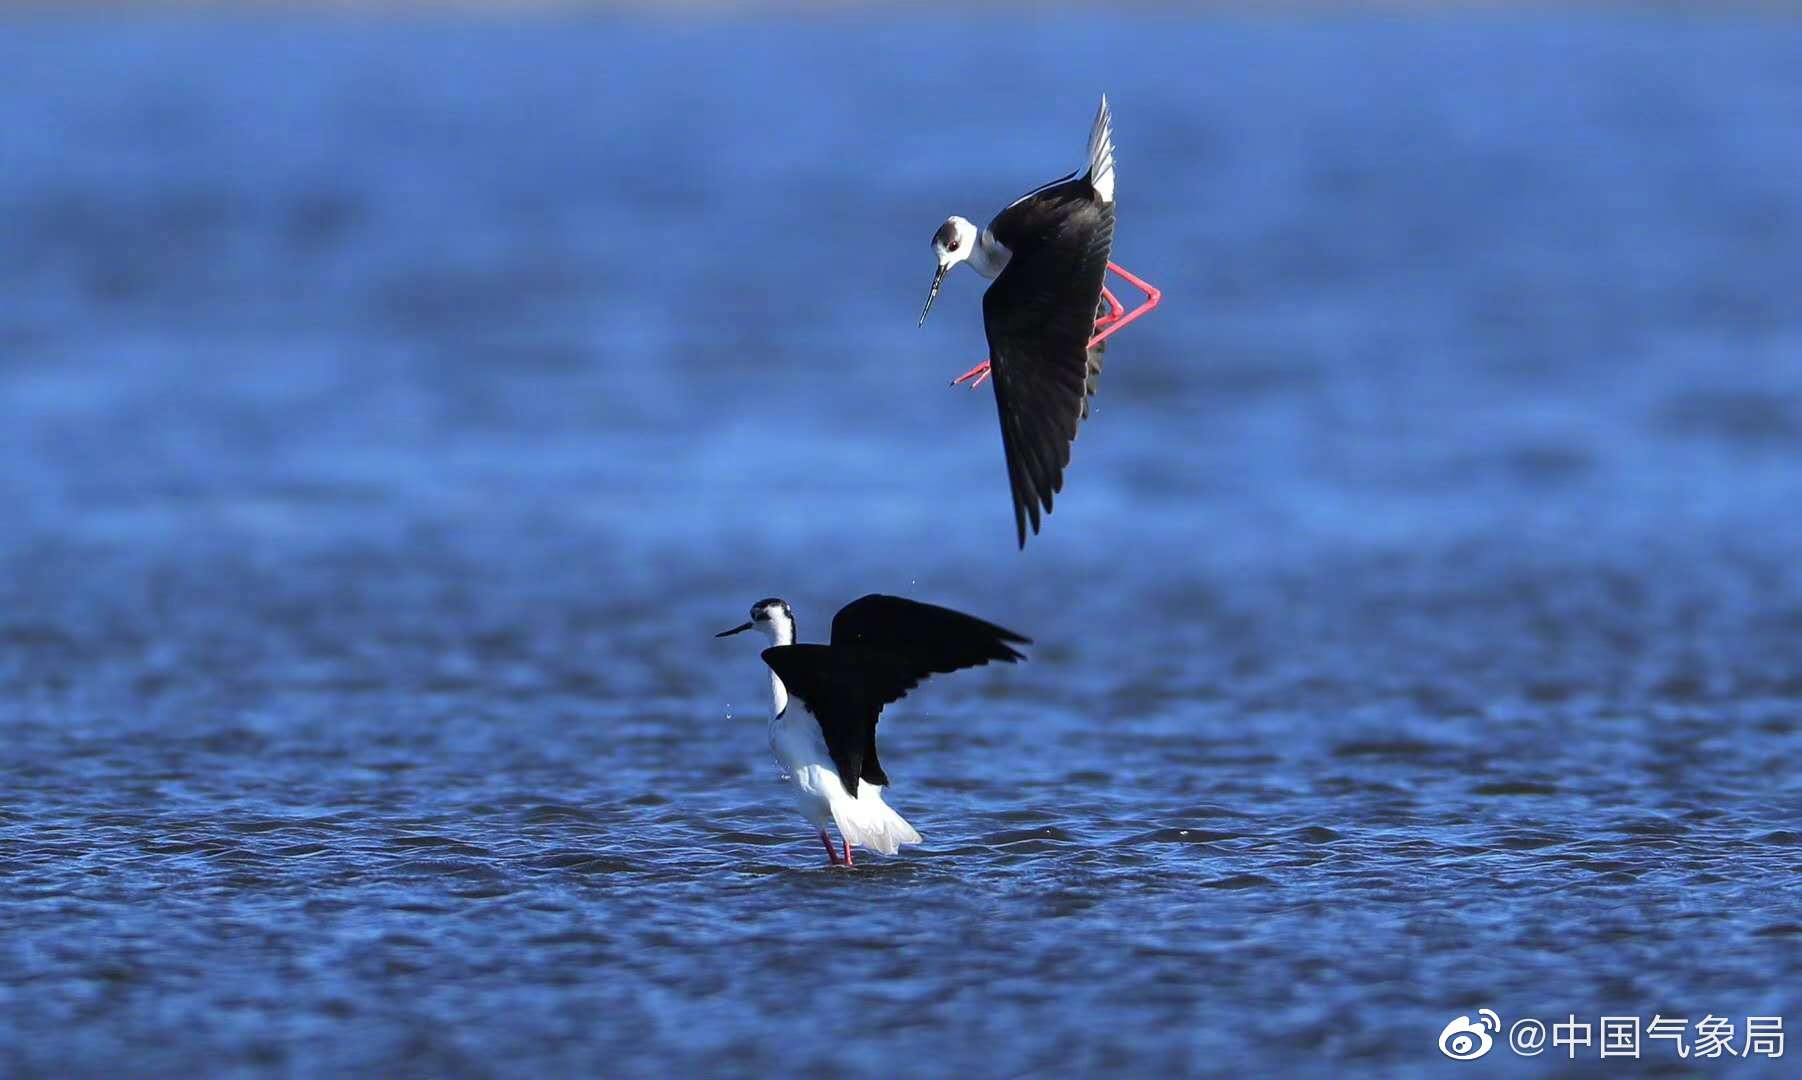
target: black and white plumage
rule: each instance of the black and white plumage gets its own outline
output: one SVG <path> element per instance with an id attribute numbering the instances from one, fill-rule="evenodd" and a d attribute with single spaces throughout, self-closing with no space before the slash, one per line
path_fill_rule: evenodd
<path id="1" fill-rule="evenodd" d="M 921 321 L 926 317 L 947 273 L 962 262 L 994 281 L 982 300 L 985 328 L 1020 547 L 1024 547 L 1029 523 L 1035 535 L 1061 487 L 1079 422 L 1087 416 L 1087 397 L 1095 392 L 1101 367 L 1101 347 L 1089 348 L 1104 303 L 1102 297 L 1114 232 L 1115 163 L 1110 111 L 1104 95 L 1091 130 L 1086 171 L 1048 183 L 1012 203 L 979 232 L 969 220 L 953 215 L 935 234 L 932 245 L 939 263 Z"/>
<path id="2" fill-rule="evenodd" d="M 825 826 L 836 823 L 844 842 L 844 861 L 849 865 L 853 845 L 893 855 L 903 843 L 919 843 L 919 834 L 882 800 L 889 781 L 877 754 L 876 727 L 882 709 L 931 676 L 998 661 L 1012 663 L 1025 658 L 1011 645 L 1031 643 L 1018 634 L 955 610 L 881 594 L 870 594 L 847 605 L 834 616 L 830 645 L 797 644 L 794 616 L 787 602 L 771 597 L 752 606 L 750 621 L 716 636 L 723 637 L 756 628 L 773 642 L 761 655 L 771 670 L 773 704 L 769 732 L 770 747 L 795 790 L 801 810 L 818 830 L 830 856 L 838 861 Z"/>

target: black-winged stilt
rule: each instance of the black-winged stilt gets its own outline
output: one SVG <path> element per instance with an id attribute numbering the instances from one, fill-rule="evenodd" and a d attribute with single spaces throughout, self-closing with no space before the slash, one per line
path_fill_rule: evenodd
<path id="1" fill-rule="evenodd" d="M 1060 489 L 1079 421 L 1087 417 L 1087 397 L 1096 392 L 1104 340 L 1157 306 L 1162 293 L 1109 260 L 1114 228 L 1115 165 L 1109 106 L 1104 95 L 1089 137 L 1087 172 L 1070 174 L 1026 194 L 996 215 L 985 230 L 958 216 L 950 217 L 932 237 L 938 266 L 921 318 L 922 326 L 948 272 L 962 262 L 995 282 L 984 294 L 983 311 L 990 358 L 953 381 L 977 386 L 993 375 L 1020 546 L 1024 547 L 1028 520 L 1035 535 Z M 1129 313 L 1104 283 L 1109 269 L 1144 293 L 1145 301 Z"/>
<path id="2" fill-rule="evenodd" d="M 882 790 L 890 783 L 878 760 L 875 736 L 880 711 L 933 673 L 946 673 L 995 661 L 1014 662 L 1025 658 L 1008 644 L 1031 644 L 1028 639 L 982 620 L 946 608 L 873 593 L 844 606 L 833 619 L 830 645 L 797 644 L 793 612 L 785 601 L 771 597 L 753 604 L 750 621 L 715 636 L 723 637 L 758 628 L 773 642 L 761 655 L 770 669 L 773 699 L 768 741 L 807 818 L 817 829 L 831 862 L 840 862 L 826 826 L 835 823 L 843 839 L 843 864 L 851 866 L 853 845 L 893 855 L 902 843 L 919 843 L 920 835 L 883 801 Z M 790 709 L 790 695 L 802 708 Z"/>

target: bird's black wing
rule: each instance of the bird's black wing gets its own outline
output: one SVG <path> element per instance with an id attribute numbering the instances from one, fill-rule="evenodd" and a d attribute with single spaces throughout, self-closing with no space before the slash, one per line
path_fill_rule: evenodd
<path id="1" fill-rule="evenodd" d="M 801 701 L 818 722 L 828 750 L 842 783 L 852 796 L 857 796 L 860 778 L 886 786 L 888 782 L 874 753 L 874 730 L 884 702 L 869 689 L 854 658 L 830 645 L 799 644 L 766 648 L 761 655 L 792 696 Z"/>
<path id="2" fill-rule="evenodd" d="M 832 647 L 856 658 L 865 670 L 866 680 L 884 705 L 901 697 L 926 677 L 996 661 L 1014 662 L 1024 658 L 1010 644 L 1030 644 L 1030 640 L 1009 630 L 952 609 L 882 594 L 869 594 L 844 606 L 834 617 L 831 635 Z"/>
<path id="3" fill-rule="evenodd" d="M 796 645 L 767 648 L 762 656 L 793 696 L 802 701 L 819 722 L 828 748 L 845 788 L 855 796 L 860 779 L 887 786 L 888 780 L 878 759 L 875 732 L 882 707 L 900 698 L 928 676 L 999 661 L 1012 663 L 1025 658 L 1010 644 L 1030 644 L 1029 639 L 998 626 L 947 608 L 873 593 L 847 605 L 833 618 L 832 645 Z"/>
<path id="4" fill-rule="evenodd" d="M 1091 354 L 1086 346 L 1093 333 L 1114 232 L 1114 206 L 1098 200 L 1087 175 L 1048 187 L 1005 209 L 989 227 L 1012 254 L 1006 267 L 985 294 L 982 307 L 1020 547 L 1024 546 L 1029 521 L 1035 535 L 1059 490 L 1079 421 L 1087 415 L 1087 398 L 1100 371 L 1100 353 Z"/>

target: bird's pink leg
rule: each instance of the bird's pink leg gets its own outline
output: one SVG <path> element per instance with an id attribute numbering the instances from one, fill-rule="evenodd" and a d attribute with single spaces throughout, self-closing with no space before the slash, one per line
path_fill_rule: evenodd
<path id="1" fill-rule="evenodd" d="M 1102 296 L 1110 310 L 1095 321 L 1094 334 L 1087 346 L 1092 349 L 1119 330 L 1157 307 L 1161 301 L 1162 292 L 1111 261 L 1107 268 L 1145 294 L 1145 300 L 1129 313 L 1112 291 L 1104 286 Z M 971 389 L 975 389 L 990 377 L 991 363 L 985 360 L 952 381 L 953 386 L 969 381 Z"/>
<path id="2" fill-rule="evenodd" d="M 1137 277 L 1117 263 L 1108 263 L 1108 267 L 1144 295 L 1144 302 L 1129 312 L 1111 288 L 1101 287 L 1101 299 L 1105 299 L 1109 313 L 1096 319 L 1096 334 L 1088 340 L 1088 348 L 1094 348 L 1126 326 L 1156 307 L 1164 297 L 1162 290 Z M 983 385 L 989 375 L 989 362 L 983 361 L 950 382 L 952 387 L 962 382 L 969 382 L 969 390 Z"/>
<path id="3" fill-rule="evenodd" d="M 822 829 L 819 835 L 822 843 L 828 855 L 829 859 L 831 865 L 838 865 L 839 860 L 835 847 L 826 831 Z"/>
<path id="4" fill-rule="evenodd" d="M 844 856 L 843 860 L 845 865 L 849 867 L 853 865 L 851 845 L 848 840 L 844 842 Z"/>
<path id="5" fill-rule="evenodd" d="M 970 384 L 972 389 L 978 387 L 989 377 L 991 365 L 989 361 L 985 360 L 954 380 L 951 385 L 957 385 L 971 379 L 976 380 Z"/>
<path id="6" fill-rule="evenodd" d="M 1108 315 L 1096 321 L 1096 332 L 1087 345 L 1092 349 L 1119 330 L 1157 307 L 1161 300 L 1162 292 L 1113 262 L 1108 262 L 1108 269 L 1145 294 L 1146 300 L 1130 312 L 1122 314 L 1118 301 L 1104 288 L 1103 295 L 1109 302 L 1111 310 Z"/>
<path id="7" fill-rule="evenodd" d="M 1110 309 L 1108 313 L 1098 318 L 1094 325 L 1094 329 L 1098 331 L 1119 319 L 1124 312 L 1124 307 L 1109 289 L 1104 287 L 1102 291 L 1102 298 L 1108 305 Z"/>

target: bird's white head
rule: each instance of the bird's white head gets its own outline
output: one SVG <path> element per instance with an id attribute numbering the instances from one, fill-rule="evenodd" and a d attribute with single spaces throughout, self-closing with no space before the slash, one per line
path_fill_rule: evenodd
<path id="1" fill-rule="evenodd" d="M 757 602 L 751 607 L 750 621 L 714 636 L 725 637 L 753 629 L 761 630 L 775 646 L 789 645 L 795 642 L 795 623 L 791 608 L 786 602 L 778 598 L 768 598 Z"/>
<path id="2" fill-rule="evenodd" d="M 977 252 L 980 242 L 980 232 L 971 221 L 959 216 L 952 216 L 934 233 L 932 247 L 938 262 L 931 289 L 920 319 L 921 326 L 934 302 L 945 277 L 955 266 L 972 258 Z"/>

